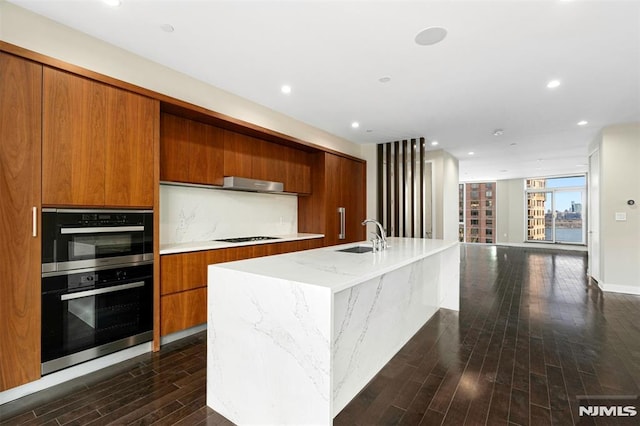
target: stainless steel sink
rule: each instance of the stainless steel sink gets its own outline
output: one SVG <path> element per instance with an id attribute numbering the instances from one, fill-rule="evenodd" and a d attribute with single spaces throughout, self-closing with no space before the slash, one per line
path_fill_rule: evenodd
<path id="1" fill-rule="evenodd" d="M 337 250 L 335 251 L 350 253 L 363 253 L 372 252 L 373 250 L 374 249 L 370 246 L 356 246 L 347 248 L 343 249 Z"/>

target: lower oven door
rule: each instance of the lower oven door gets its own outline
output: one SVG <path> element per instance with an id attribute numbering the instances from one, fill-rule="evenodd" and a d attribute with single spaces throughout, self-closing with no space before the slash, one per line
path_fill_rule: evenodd
<path id="1" fill-rule="evenodd" d="M 42 277 L 42 375 L 141 343 L 152 340 L 153 284 L 153 264 L 128 267 L 87 270 L 70 274 Z"/>

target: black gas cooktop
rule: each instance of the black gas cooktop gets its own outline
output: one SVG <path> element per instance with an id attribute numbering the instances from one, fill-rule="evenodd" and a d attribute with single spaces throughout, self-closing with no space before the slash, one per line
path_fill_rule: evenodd
<path id="1" fill-rule="evenodd" d="M 260 236 L 252 236 L 248 237 L 241 237 L 213 240 L 215 241 L 224 242 L 237 243 L 248 242 L 259 241 L 268 240 L 279 239 L 278 237 Z"/>

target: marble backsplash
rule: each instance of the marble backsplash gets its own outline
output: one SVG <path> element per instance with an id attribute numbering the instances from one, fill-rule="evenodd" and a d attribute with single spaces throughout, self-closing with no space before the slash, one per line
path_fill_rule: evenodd
<path id="1" fill-rule="evenodd" d="M 270 194 L 243 192 L 163 184 L 160 187 L 160 244 L 166 244 L 205 241 L 222 238 L 263 235 L 281 235 L 297 233 L 297 197 L 293 195 Z"/>

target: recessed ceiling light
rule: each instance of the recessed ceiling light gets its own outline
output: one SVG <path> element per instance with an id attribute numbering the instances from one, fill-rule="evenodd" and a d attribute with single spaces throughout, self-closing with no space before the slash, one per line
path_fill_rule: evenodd
<path id="1" fill-rule="evenodd" d="M 367 129 L 366 132 L 369 133 L 373 132 L 373 130 L 371 129 Z"/>
<path id="2" fill-rule="evenodd" d="M 415 42 L 419 45 L 424 46 L 433 45 L 441 41 L 445 38 L 447 34 L 447 29 L 440 27 L 430 27 L 420 31 L 415 37 Z"/>
<path id="3" fill-rule="evenodd" d="M 559 80 L 552 80 L 548 82 L 547 87 L 547 88 L 551 88 L 551 89 L 559 87 L 561 83 Z"/>
<path id="4" fill-rule="evenodd" d="M 439 143 L 439 142 L 434 140 L 434 141 L 431 142 L 432 147 L 433 146 L 437 146 Z"/>
<path id="5" fill-rule="evenodd" d="M 578 122 L 577 125 L 580 126 L 584 126 L 588 124 L 588 121 L 584 120 L 582 120 Z"/>
<path id="6" fill-rule="evenodd" d="M 500 136 L 504 134 L 504 130 L 502 129 L 495 129 L 493 133 L 494 136 Z"/>
<path id="7" fill-rule="evenodd" d="M 101 0 L 107 5 L 113 7 L 117 7 L 121 5 L 121 0 Z"/>
<path id="8" fill-rule="evenodd" d="M 387 83 L 391 81 L 391 77 L 387 76 L 385 76 L 380 78 L 377 80 L 381 83 Z"/>
<path id="9" fill-rule="evenodd" d="M 472 155 L 476 154 L 472 151 L 468 152 L 468 155 Z"/>
<path id="10" fill-rule="evenodd" d="M 351 127 L 355 129 L 355 128 L 359 128 L 360 124 L 357 122 L 352 122 L 351 125 Z"/>
<path id="11" fill-rule="evenodd" d="M 175 29 L 174 28 L 171 24 L 163 24 L 159 27 L 164 31 L 170 33 L 174 32 Z"/>
<path id="12" fill-rule="evenodd" d="M 509 146 L 515 146 L 518 144 L 514 142 L 513 142 L 509 144 L 511 145 Z"/>
<path id="13" fill-rule="evenodd" d="M 501 172 L 499 173 L 505 173 L 509 171 L 505 169 L 504 169 L 499 171 Z"/>
<path id="14" fill-rule="evenodd" d="M 285 94 L 290 94 L 292 90 L 291 86 L 287 85 L 283 85 L 282 87 L 281 85 L 281 92 Z"/>

